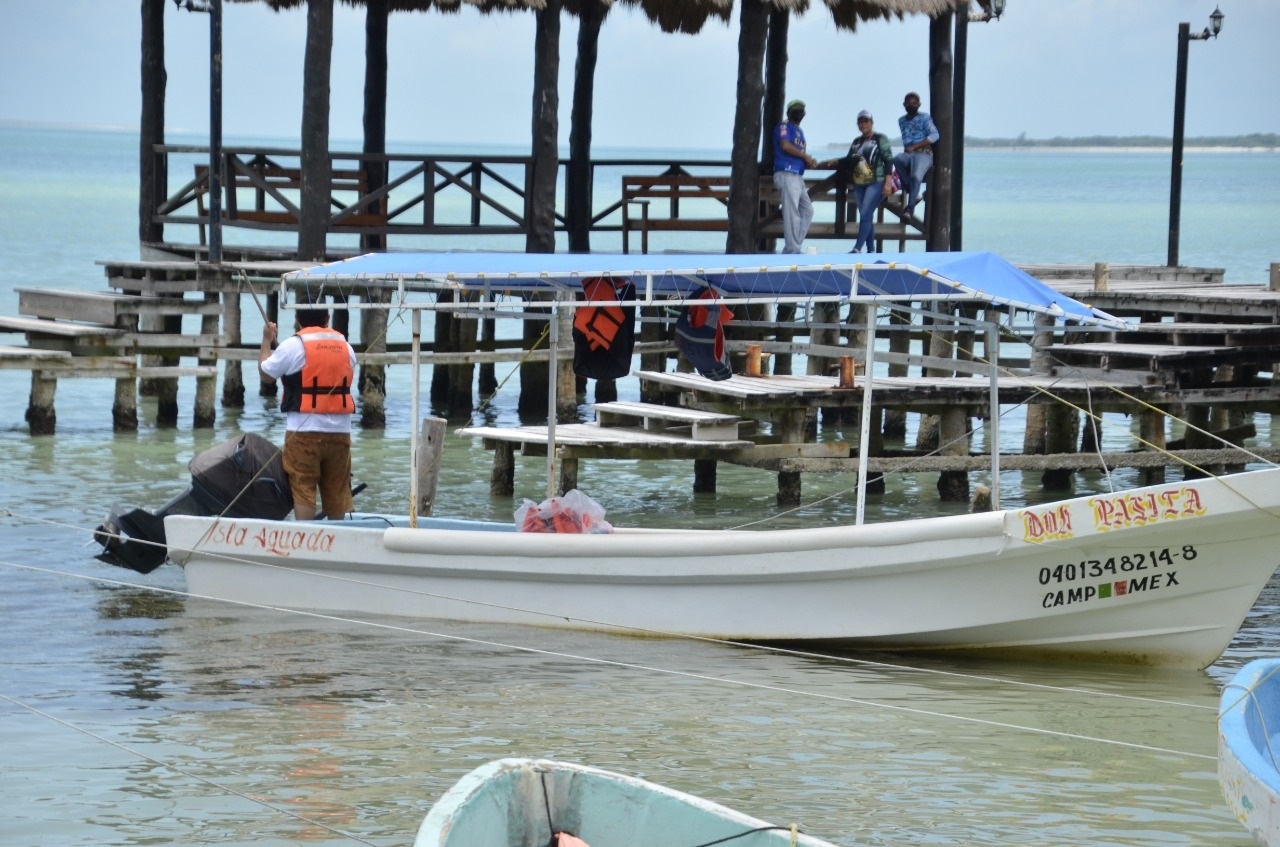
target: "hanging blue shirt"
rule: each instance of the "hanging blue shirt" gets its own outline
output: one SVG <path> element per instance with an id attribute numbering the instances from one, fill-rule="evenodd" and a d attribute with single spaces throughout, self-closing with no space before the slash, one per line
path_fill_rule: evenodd
<path id="1" fill-rule="evenodd" d="M 799 125 L 785 120 L 775 129 L 773 141 L 774 157 L 773 168 L 774 172 L 784 171 L 799 174 L 804 174 L 806 163 L 803 158 L 790 155 L 783 150 L 781 143 L 784 139 L 802 152 L 806 151 L 806 144 L 804 135 Z"/>

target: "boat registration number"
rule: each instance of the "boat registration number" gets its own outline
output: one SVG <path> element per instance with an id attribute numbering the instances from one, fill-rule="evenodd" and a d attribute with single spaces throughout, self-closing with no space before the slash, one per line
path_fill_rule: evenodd
<path id="1" fill-rule="evenodd" d="M 1110 557 L 1106 559 L 1092 559 L 1039 568 L 1039 583 L 1044 586 L 1071 584 L 1068 588 L 1048 591 L 1042 598 L 1042 607 L 1049 608 L 1176 586 L 1180 585 L 1177 571 L 1172 568 L 1179 562 L 1191 562 L 1199 556 L 1195 546 L 1188 544 L 1181 547 L 1168 547 Z M 1072 584 L 1100 579 L 1105 581 L 1086 584 Z M 1160 572 L 1142 574 L 1138 572 L 1153 570 Z"/>

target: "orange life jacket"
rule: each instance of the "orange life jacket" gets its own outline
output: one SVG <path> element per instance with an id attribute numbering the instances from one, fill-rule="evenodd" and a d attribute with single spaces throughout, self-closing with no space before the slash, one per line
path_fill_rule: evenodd
<path id="1" fill-rule="evenodd" d="M 283 392 L 281 408 L 285 411 L 327 414 L 353 414 L 355 410 L 351 390 L 353 375 L 348 344 L 341 333 L 326 327 L 302 327 L 297 333 L 303 343 L 304 365 L 301 371 L 282 376 Z"/>
<path id="2" fill-rule="evenodd" d="M 585 336 L 591 350 L 610 349 L 620 329 L 629 317 L 626 311 L 619 305 L 610 304 L 605 306 L 590 306 L 579 308 L 575 311 L 574 328 Z M 613 281 L 605 278 L 589 278 L 583 280 L 582 284 L 587 301 L 618 301 L 618 295 Z"/>

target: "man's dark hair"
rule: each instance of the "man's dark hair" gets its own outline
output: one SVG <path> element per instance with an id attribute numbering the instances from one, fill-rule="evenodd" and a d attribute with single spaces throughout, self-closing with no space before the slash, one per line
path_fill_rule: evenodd
<path id="1" fill-rule="evenodd" d="M 295 315 L 297 322 L 300 327 L 323 327 L 327 325 L 329 320 L 329 313 L 327 309 L 306 308 L 296 309 Z"/>

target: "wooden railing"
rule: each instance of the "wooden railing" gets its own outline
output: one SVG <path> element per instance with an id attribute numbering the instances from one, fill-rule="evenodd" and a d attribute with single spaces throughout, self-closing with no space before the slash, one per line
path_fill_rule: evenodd
<path id="1" fill-rule="evenodd" d="M 528 236 L 531 211 L 525 189 L 532 166 L 532 157 L 332 153 L 328 233 L 393 239 L 400 236 Z M 588 219 L 591 234 L 619 234 L 621 250 L 629 251 L 628 234 L 640 233 L 642 251 L 649 251 L 649 233 L 727 232 L 730 163 L 726 161 L 658 159 L 598 159 L 591 162 L 592 205 Z M 297 232 L 300 217 L 301 171 L 299 150 L 229 146 L 224 149 L 222 189 L 222 226 L 230 228 Z M 208 147 L 159 144 L 154 150 L 163 174 L 191 173 L 191 178 L 158 203 L 152 220 L 163 225 L 195 226 L 204 245 L 209 217 Z M 851 190 L 835 173 L 808 180 L 811 197 L 820 207 L 809 237 L 852 239 L 856 234 Z M 761 178 L 758 235 L 767 240 L 781 235 L 777 195 L 770 178 Z M 924 235 L 920 221 L 886 221 L 882 206 L 877 225 L 877 237 L 901 244 Z M 560 198 L 554 216 L 556 231 L 566 232 L 566 214 Z"/>

